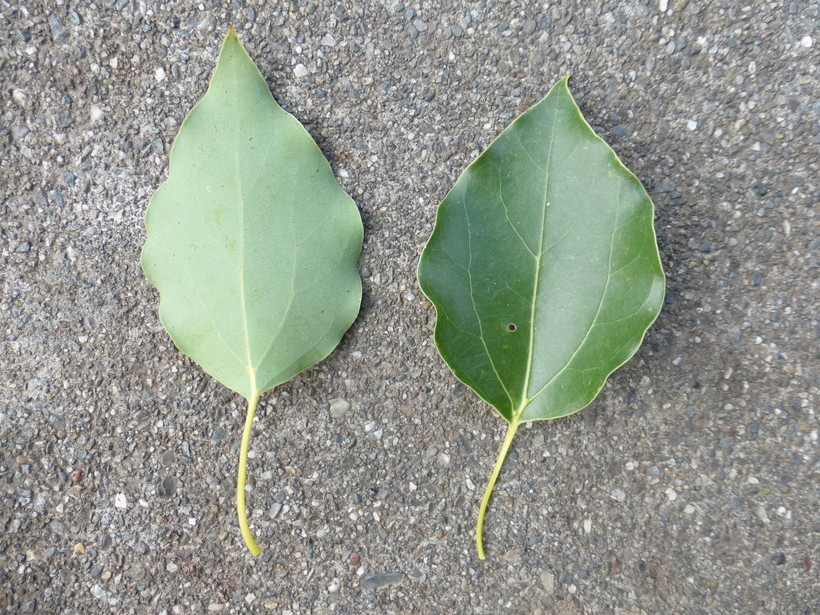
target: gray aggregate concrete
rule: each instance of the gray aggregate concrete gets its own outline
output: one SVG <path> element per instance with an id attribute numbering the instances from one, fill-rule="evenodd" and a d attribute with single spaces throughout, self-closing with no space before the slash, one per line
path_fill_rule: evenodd
<path id="1" fill-rule="evenodd" d="M 692 2 L 687 0 L 580 2 L 356 2 L 0 0 L 0 520 L 0 607 L 11 613 L 382 613 L 386 614 L 811 613 L 818 602 L 816 355 L 818 139 L 817 1 Z M 416 287 L 415 265 L 440 201 L 459 173 L 510 121 L 565 75 L 588 120 L 646 185 L 657 207 L 656 226 L 669 284 L 664 310 L 636 357 L 612 377 L 597 401 L 574 417 L 521 429 L 497 487 L 486 526 L 487 562 L 477 560 L 471 539 L 478 501 L 504 432 L 504 422 L 450 374 L 432 346 L 433 310 Z M 362 315 L 330 358 L 264 397 L 252 442 L 249 507 L 263 555 L 253 559 L 242 545 L 234 515 L 234 478 L 244 404 L 177 351 L 159 324 L 156 295 L 138 265 L 146 200 L 167 174 L 167 152 L 187 111 L 203 95 L 227 24 L 233 23 L 279 102 L 307 125 L 361 211 L 367 231 L 361 262 L 365 288 Z"/>

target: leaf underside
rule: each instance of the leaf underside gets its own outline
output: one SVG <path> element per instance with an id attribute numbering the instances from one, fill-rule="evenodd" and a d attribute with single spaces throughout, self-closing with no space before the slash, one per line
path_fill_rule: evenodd
<path id="1" fill-rule="evenodd" d="M 577 412 L 593 400 L 612 372 L 634 355 L 646 331 L 659 313 L 664 293 L 664 279 L 653 226 L 653 204 L 640 183 L 585 121 L 562 79 L 546 97 L 515 120 L 463 174 L 439 207 L 435 227 L 421 257 L 418 274 L 421 287 L 437 310 L 435 337 L 438 349 L 456 376 L 492 405 L 509 422 L 551 419 Z"/>
<path id="2" fill-rule="evenodd" d="M 225 40 L 208 92 L 187 116 L 171 149 L 169 178 L 153 195 L 146 216 L 147 239 L 142 254 L 142 269 L 161 294 L 160 318 L 177 346 L 223 384 L 248 398 L 277 385 L 330 354 L 358 313 L 362 288 L 356 265 L 362 243 L 362 223 L 355 204 L 336 183 L 331 168 L 306 130 L 274 101 L 266 83 L 231 28 Z"/>

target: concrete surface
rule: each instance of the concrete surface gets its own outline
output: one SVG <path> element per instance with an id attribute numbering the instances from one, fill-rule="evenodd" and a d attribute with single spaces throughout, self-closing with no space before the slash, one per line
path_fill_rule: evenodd
<path id="1" fill-rule="evenodd" d="M 1 254 L 0 465 L 0 604 L 10 613 L 490 613 L 812 613 L 818 602 L 816 313 L 817 241 L 814 203 L 818 195 L 817 1 L 692 2 L 687 0 L 437 3 L 106 0 L 0 2 L 0 248 Z M 504 432 L 504 422 L 452 377 L 431 344 L 433 311 L 415 286 L 415 262 L 433 223 L 435 207 L 464 166 L 518 114 L 569 72 L 572 90 L 590 121 L 646 185 L 657 206 L 657 228 L 670 287 L 664 310 L 635 359 L 614 375 L 597 402 L 572 418 L 521 430 L 499 483 L 485 529 L 489 561 L 477 561 L 471 537 L 479 498 Z M 233 23 L 279 100 L 319 139 L 343 186 L 360 206 L 367 230 L 361 263 L 366 292 L 361 316 L 332 357 L 265 397 L 252 443 L 249 506 L 263 555 L 253 560 L 241 543 L 235 520 L 233 485 L 244 405 L 175 350 L 157 320 L 157 295 L 142 276 L 138 262 L 146 200 L 166 175 L 168 149 L 185 114 L 205 90 L 227 23 Z"/>

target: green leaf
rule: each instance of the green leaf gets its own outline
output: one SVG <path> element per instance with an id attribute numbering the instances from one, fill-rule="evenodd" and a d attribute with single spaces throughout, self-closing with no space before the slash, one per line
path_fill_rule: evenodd
<path id="1" fill-rule="evenodd" d="M 435 339 L 439 351 L 456 376 L 492 405 L 509 423 L 508 432 L 480 510 L 476 546 L 483 559 L 482 530 L 484 512 L 506 452 L 520 422 L 562 417 L 580 410 L 596 397 L 609 375 L 636 352 L 646 332 L 659 313 L 664 293 L 664 279 L 653 226 L 653 204 L 637 179 L 587 124 L 568 90 L 566 78 L 558 82 L 544 99 L 517 118 L 465 171 L 439 207 L 435 227 L 419 262 L 419 285 L 437 309 Z"/>
<path id="2" fill-rule="evenodd" d="M 331 168 L 304 127 L 275 102 L 262 76 L 230 27 L 208 90 L 184 121 L 171 151 L 169 178 L 153 195 L 146 216 L 147 239 L 142 252 L 142 265 L 147 277 L 160 290 L 160 319 L 177 346 L 223 384 L 247 398 L 249 409 L 243 434 L 237 494 L 240 523 L 248 549 L 258 554 L 245 517 L 244 488 L 248 442 L 258 396 L 330 354 L 358 313 L 362 293 L 357 263 L 362 243 L 362 223 L 355 204 L 336 183 Z"/>

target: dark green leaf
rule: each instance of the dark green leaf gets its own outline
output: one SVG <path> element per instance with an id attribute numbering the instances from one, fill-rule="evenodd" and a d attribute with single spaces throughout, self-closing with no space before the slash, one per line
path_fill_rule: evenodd
<path id="1" fill-rule="evenodd" d="M 512 435 L 520 422 L 561 417 L 580 410 L 595 398 L 609 374 L 635 354 L 645 333 L 659 312 L 664 292 L 664 280 L 653 225 L 653 205 L 642 186 L 584 120 L 563 79 L 543 100 L 516 119 L 466 171 L 440 205 L 436 225 L 419 263 L 419 284 L 438 311 L 435 338 L 440 352 L 457 377 L 490 403 L 509 422 Z"/>

